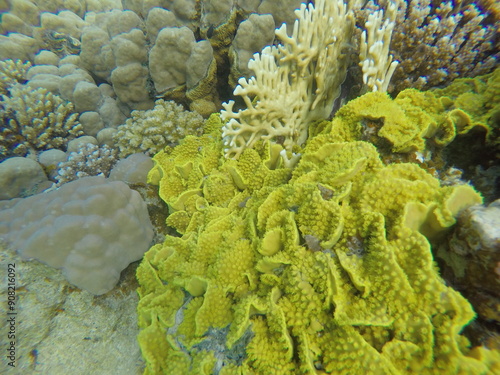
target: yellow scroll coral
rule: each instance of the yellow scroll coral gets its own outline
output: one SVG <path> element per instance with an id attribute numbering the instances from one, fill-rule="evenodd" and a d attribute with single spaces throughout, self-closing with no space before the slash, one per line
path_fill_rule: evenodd
<path id="1" fill-rule="evenodd" d="M 472 78 L 463 78 L 455 80 L 452 84 L 443 89 L 436 89 L 431 91 L 440 99 L 444 107 L 448 109 L 450 114 L 460 121 L 460 125 L 457 130 L 459 134 L 465 134 L 475 127 L 483 128 L 486 132 L 486 140 L 488 144 L 496 148 L 497 154 L 500 149 L 500 141 L 498 136 L 498 132 L 500 127 L 500 68 L 489 74 Z"/>
<path id="2" fill-rule="evenodd" d="M 297 166 L 292 171 L 280 165 L 279 146 L 258 142 L 255 148 L 243 151 L 238 161 L 223 158 L 218 118 L 214 116 L 207 121 L 212 130 L 199 137 L 189 137 L 174 149 L 168 149 L 155 156 L 156 166 L 150 174 L 150 181 L 159 183 L 162 197 L 169 205 L 171 215 L 168 220 L 181 236 L 167 236 L 164 243 L 150 248 L 137 272 L 140 284 L 139 323 L 142 329 L 139 340 L 147 365 L 146 374 L 191 374 L 208 373 L 231 374 L 485 374 L 500 363 L 499 354 L 480 347 L 470 351 L 467 340 L 458 333 L 474 316 L 471 306 L 460 294 L 444 284 L 434 266 L 429 239 L 441 234 L 452 225 L 458 211 L 482 200 L 471 186 L 442 187 L 436 179 L 413 163 L 384 166 L 374 145 L 325 130 L 309 141 Z"/>
<path id="3" fill-rule="evenodd" d="M 452 142 L 459 135 L 467 134 L 473 128 L 479 128 L 485 133 L 491 134 L 490 138 L 493 138 L 492 129 L 494 125 L 494 108 L 488 116 L 479 117 L 471 111 L 470 105 L 460 104 L 458 100 L 452 109 L 449 97 L 440 97 L 431 91 L 423 92 L 413 89 L 405 89 L 393 100 L 388 94 L 381 92 L 368 93 L 349 102 L 338 111 L 332 122 L 327 125 L 340 136 L 349 140 L 362 139 L 395 153 L 422 152 L 444 147 Z M 477 94 L 467 93 L 481 98 L 481 104 L 485 99 Z M 490 117 L 489 121 L 493 126 L 487 124 Z"/>

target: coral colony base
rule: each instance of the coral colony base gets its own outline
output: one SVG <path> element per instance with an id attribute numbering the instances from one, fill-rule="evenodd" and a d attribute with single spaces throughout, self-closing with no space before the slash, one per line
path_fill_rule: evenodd
<path id="1" fill-rule="evenodd" d="M 301 0 L 75 1 L 2 0 L 0 33 L 0 240 L 23 259 L 34 259 L 61 270 L 67 281 L 83 291 L 79 306 L 110 301 L 122 292 L 124 304 L 137 303 L 137 321 L 118 329 L 139 333 L 132 353 L 142 352 L 144 374 L 375 374 L 500 374 L 500 286 L 497 201 L 486 208 L 480 205 L 497 199 L 500 170 L 500 96 L 499 41 L 500 11 L 497 2 L 486 0 L 453 2 L 385 0 L 375 1 Z M 69 348 L 57 363 L 46 351 L 32 351 L 44 340 L 25 333 L 19 344 L 23 371 L 61 372 L 61 363 L 81 363 L 81 373 L 106 371 L 103 364 L 87 363 Z M 116 286 L 122 273 L 131 275 L 137 266 L 138 301 Z M 78 288 L 58 286 L 61 301 L 72 301 Z M 40 292 L 31 285 L 20 298 L 38 300 Z"/>

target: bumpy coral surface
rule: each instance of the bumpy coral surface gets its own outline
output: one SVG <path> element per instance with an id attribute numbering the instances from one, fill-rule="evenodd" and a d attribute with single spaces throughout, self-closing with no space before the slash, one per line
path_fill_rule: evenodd
<path id="1" fill-rule="evenodd" d="M 108 177 L 112 167 L 117 163 L 116 150 L 104 145 L 100 147 L 90 143 L 79 145 L 76 152 L 71 152 L 67 160 L 58 164 L 55 179 L 59 185 L 84 177 L 91 176 L 101 176 Z"/>
<path id="2" fill-rule="evenodd" d="M 172 101 L 166 101 L 160 98 L 153 109 L 145 111 L 133 111 L 131 118 L 127 120 L 125 124 L 119 126 L 114 138 L 120 150 L 121 157 L 139 152 L 143 152 L 147 154 L 154 154 L 158 152 L 167 145 L 177 144 L 179 140 L 188 135 L 197 135 L 201 134 L 204 119 L 196 112 L 186 111 L 179 105 Z"/>
<path id="3" fill-rule="evenodd" d="M 466 112 L 468 120 L 463 121 L 459 129 L 459 133 L 463 134 L 469 131 L 471 127 L 478 125 L 487 129 L 487 135 L 486 139 L 488 144 L 493 147 L 500 153 L 500 141 L 499 137 L 500 131 L 500 68 L 489 74 L 473 78 L 463 78 L 455 80 L 452 84 L 445 88 L 432 90 L 435 95 L 439 97 L 444 106 L 457 118 L 464 117 L 461 112 Z"/>
<path id="4" fill-rule="evenodd" d="M 475 317 L 471 307 L 461 295 L 443 283 L 433 263 L 429 239 L 436 238 L 454 224 L 457 213 L 468 206 L 481 202 L 480 196 L 468 185 L 444 186 L 417 165 L 404 163 L 384 166 L 374 145 L 358 140 L 346 141 L 335 122 L 312 138 L 303 150 L 301 160 L 293 170 L 282 167 L 281 146 L 257 143 L 255 149 L 245 149 L 238 161 L 223 159 L 219 118 L 210 117 L 204 136 L 187 138 L 178 146 L 155 155 L 156 166 L 150 173 L 150 181 L 160 185 L 160 194 L 171 210 L 166 223 L 176 229 L 181 237 L 167 236 L 165 242 L 150 248 L 138 270 L 140 302 L 138 309 L 141 331 L 139 341 L 147 366 L 145 374 L 413 374 L 483 374 L 500 370 L 499 354 L 483 348 L 470 349 L 460 330 Z"/>
<path id="5" fill-rule="evenodd" d="M 422 1 L 405 0 L 398 2 L 399 9 L 396 26 L 394 30 L 391 46 L 391 52 L 400 63 L 393 77 L 392 86 L 389 90 L 398 92 L 406 88 L 426 89 L 449 83 L 456 78 L 474 76 L 490 72 L 498 62 L 500 54 L 498 40 L 498 14 L 491 8 L 479 1 L 462 1 L 458 2 L 422 0 Z M 390 1 L 383 0 L 379 2 L 370 1 L 366 8 L 371 9 L 375 3 L 380 3 L 382 8 L 386 8 Z M 370 9 L 367 14 L 374 12 Z"/>
<path id="6" fill-rule="evenodd" d="M 59 189 L 18 200 L 11 200 L 4 205 L 0 211 L 0 239 L 7 241 L 9 248 L 15 250 L 25 259 L 36 259 L 52 267 L 61 269 L 69 282 L 96 295 L 101 295 L 111 290 L 119 282 L 120 274 L 130 263 L 140 259 L 152 240 L 153 232 L 146 205 L 137 191 L 131 190 L 125 183 L 118 181 L 109 181 L 102 177 L 94 176 L 67 183 Z"/>
<path id="7" fill-rule="evenodd" d="M 295 18 L 293 11 L 300 6 L 301 0 L 272 0 L 248 1 L 234 0 L 144 1 L 114 0 L 96 1 L 79 0 L 65 1 L 12 0 L 8 2 L 2 1 L 2 21 L 0 25 L 0 60 L 11 58 L 34 61 L 38 52 L 45 48 L 60 57 L 80 55 L 81 68 L 111 85 L 121 104 L 133 110 L 151 108 L 153 104 L 152 97 L 161 97 L 182 102 L 207 117 L 220 107 L 219 95 L 227 97 L 229 69 L 236 78 L 246 73 L 233 62 L 240 61 L 245 67 L 251 55 L 272 42 L 274 29 L 283 23 L 292 24 Z M 266 15 L 271 20 L 265 24 L 264 34 L 271 35 L 271 39 L 255 37 L 255 33 L 239 33 L 237 50 L 232 52 L 230 61 L 229 49 L 242 21 L 248 18 L 250 14 Z M 249 52 L 250 56 L 239 54 L 238 50 Z"/>

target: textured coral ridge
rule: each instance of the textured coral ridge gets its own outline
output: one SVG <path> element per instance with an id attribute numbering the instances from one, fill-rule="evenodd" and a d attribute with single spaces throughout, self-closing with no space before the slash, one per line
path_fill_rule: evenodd
<path id="1" fill-rule="evenodd" d="M 223 159 L 219 117 L 213 115 L 207 122 L 205 134 L 201 137 L 189 136 L 179 146 L 162 151 L 155 156 L 156 166 L 150 173 L 149 180 L 160 184 L 160 196 L 168 203 L 170 214 L 166 223 L 178 230 L 182 237 L 167 236 L 165 242 L 154 246 L 147 253 L 137 273 L 140 284 L 139 323 L 142 330 L 138 338 L 147 364 L 145 374 L 302 374 L 323 373 L 348 374 L 449 373 L 484 374 L 499 370 L 498 353 L 482 348 L 470 349 L 460 330 L 475 317 L 471 307 L 461 295 L 443 283 L 434 265 L 428 239 L 437 236 L 453 224 L 459 211 L 482 200 L 469 185 L 441 187 L 436 179 L 415 164 L 383 165 L 374 145 L 361 141 L 347 141 L 340 136 L 342 117 L 340 113 L 336 120 L 308 142 L 300 162 L 293 170 L 281 167 L 280 145 L 259 144 L 253 149 L 246 149 L 237 161 Z"/>

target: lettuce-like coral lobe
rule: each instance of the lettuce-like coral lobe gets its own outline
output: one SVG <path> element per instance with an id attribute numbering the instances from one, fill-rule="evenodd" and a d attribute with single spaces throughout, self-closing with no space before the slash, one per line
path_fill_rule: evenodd
<path id="1" fill-rule="evenodd" d="M 205 134 L 201 137 L 189 136 L 176 148 L 166 149 L 155 156 L 156 165 L 150 173 L 150 182 L 159 183 L 161 196 L 167 203 L 171 212 L 166 222 L 180 233 L 179 237 L 167 236 L 164 243 L 150 248 L 138 270 L 140 302 L 138 309 L 141 331 L 139 341 L 147 365 L 146 374 L 426 374 L 486 374 L 500 367 L 498 353 L 482 348 L 469 349 L 467 340 L 459 331 L 475 317 L 470 304 L 442 281 L 434 264 L 429 239 L 436 238 L 454 224 L 457 213 L 467 207 L 481 202 L 481 198 L 470 185 L 440 186 L 439 181 L 415 164 L 403 163 L 384 166 L 374 145 L 363 141 L 343 139 L 334 123 L 309 140 L 294 170 L 282 167 L 281 146 L 258 142 L 253 149 L 245 149 L 237 161 L 224 159 L 219 117 L 214 115 L 207 121 Z"/>

